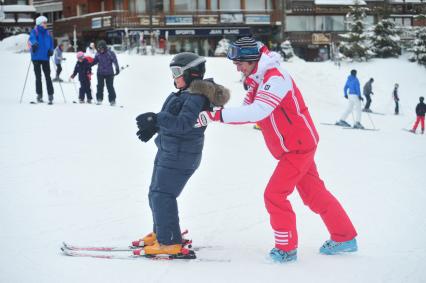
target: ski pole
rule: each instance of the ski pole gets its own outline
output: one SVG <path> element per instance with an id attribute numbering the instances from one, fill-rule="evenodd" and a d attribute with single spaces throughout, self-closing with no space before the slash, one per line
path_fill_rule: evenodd
<path id="1" fill-rule="evenodd" d="M 67 103 L 66 100 L 62 86 L 62 83 L 59 81 L 58 81 L 61 91 L 64 101 L 65 105 Z"/>
<path id="2" fill-rule="evenodd" d="M 25 90 L 28 77 L 29 71 L 32 61 L 30 59 L 28 66 L 26 75 L 23 88 L 20 99 L 20 103 L 22 103 L 23 95 Z"/>
<path id="3" fill-rule="evenodd" d="M 66 101 L 63 89 L 61 83 L 61 82 L 59 79 L 58 81 L 61 91 L 64 101 L 65 105 L 66 103 Z M 53 64 L 55 72 L 57 71 L 57 68 L 55 63 L 53 59 L 53 57 L 51 57 L 51 61 Z M 50 77 L 50 74 L 49 75 Z"/>
<path id="4" fill-rule="evenodd" d="M 373 121 L 369 112 L 364 112 L 368 114 L 367 115 L 373 127 L 373 129 L 376 129 L 375 125 Z M 364 106 L 364 102 L 362 100 L 362 106 Z"/>
<path id="5" fill-rule="evenodd" d="M 127 65 L 121 67 L 120 70 L 121 71 L 129 67 L 128 63 Z"/>

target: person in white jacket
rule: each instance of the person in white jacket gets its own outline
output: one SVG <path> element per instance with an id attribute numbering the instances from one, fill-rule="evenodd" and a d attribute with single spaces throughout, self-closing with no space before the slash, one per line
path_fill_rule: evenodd
<path id="1" fill-rule="evenodd" d="M 86 56 L 90 56 L 90 57 L 94 58 L 97 52 L 96 48 L 95 47 L 95 43 L 93 42 L 92 41 L 88 47 L 87 46 L 86 52 Z"/>

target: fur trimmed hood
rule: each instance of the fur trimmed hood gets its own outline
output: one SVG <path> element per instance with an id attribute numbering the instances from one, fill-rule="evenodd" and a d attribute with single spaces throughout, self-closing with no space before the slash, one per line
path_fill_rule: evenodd
<path id="1" fill-rule="evenodd" d="M 230 90 L 221 85 L 217 84 L 211 79 L 206 79 L 204 80 L 194 80 L 189 87 L 189 91 L 192 93 L 202 94 L 202 95 L 206 96 L 213 105 L 220 107 L 224 106 L 230 99 Z"/>

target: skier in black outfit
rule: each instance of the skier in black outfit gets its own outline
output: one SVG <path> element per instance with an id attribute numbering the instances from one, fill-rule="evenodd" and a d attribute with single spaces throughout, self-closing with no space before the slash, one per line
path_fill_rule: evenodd
<path id="1" fill-rule="evenodd" d="M 399 85 L 397 82 L 394 87 L 393 94 L 393 98 L 395 102 L 395 115 L 398 115 L 399 113 L 399 102 L 400 98 L 399 100 L 398 89 Z"/>
<path id="2" fill-rule="evenodd" d="M 364 85 L 363 89 L 363 93 L 366 98 L 366 102 L 365 106 L 363 110 L 365 112 L 370 112 L 371 114 L 370 106 L 372 101 L 371 99 L 371 95 L 373 95 L 372 88 L 372 84 L 374 81 L 373 77 L 372 79 L 371 77 L 368 82 Z"/>
<path id="3" fill-rule="evenodd" d="M 181 253 L 182 245 L 182 238 L 179 223 L 177 200 L 185 185 L 200 164 L 204 142 L 204 127 L 195 128 L 199 113 L 204 110 L 212 109 L 212 106 L 223 106 L 229 99 L 229 91 L 211 80 L 203 80 L 205 69 L 205 59 L 193 53 L 183 52 L 175 56 L 170 64 L 175 86 L 179 90 L 170 94 L 164 103 L 160 112 L 155 114 L 150 112 L 139 115 L 136 119 L 139 130 L 137 134 L 139 139 L 144 142 L 149 141 L 154 134 L 159 133 L 155 140 L 158 150 L 155 160 L 149 192 L 149 203 L 153 217 L 153 232 L 141 239 L 145 245 L 144 250 L 145 254 L 164 254 L 175 255 Z"/>

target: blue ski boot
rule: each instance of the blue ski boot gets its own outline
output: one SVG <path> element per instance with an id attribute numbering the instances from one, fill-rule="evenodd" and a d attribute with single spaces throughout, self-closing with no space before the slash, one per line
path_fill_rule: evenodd
<path id="1" fill-rule="evenodd" d="M 321 254 L 329 255 L 333 255 L 341 253 L 350 252 L 354 252 L 358 250 L 356 238 L 352 239 L 353 240 L 342 242 L 338 242 L 331 240 L 327 240 L 322 246 L 319 250 Z"/>
<path id="2" fill-rule="evenodd" d="M 276 248 L 273 248 L 270 252 L 270 254 L 269 254 L 271 258 L 274 262 L 282 263 L 294 261 L 297 259 L 297 249 L 292 250 L 287 252 Z"/>

